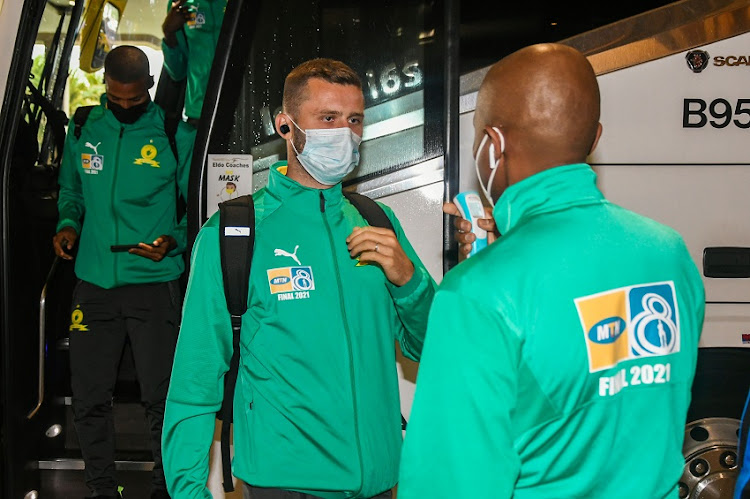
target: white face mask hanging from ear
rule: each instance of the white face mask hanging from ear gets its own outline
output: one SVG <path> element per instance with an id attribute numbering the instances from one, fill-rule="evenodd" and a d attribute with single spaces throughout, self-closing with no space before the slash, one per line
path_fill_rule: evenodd
<path id="1" fill-rule="evenodd" d="M 494 144 L 490 140 L 489 155 L 489 167 L 491 171 L 487 186 L 484 185 L 479 171 L 478 158 L 489 136 L 486 132 L 477 150 L 477 154 L 474 160 L 474 164 L 479 184 L 486 198 L 493 209 L 495 205 L 490 192 L 492 186 L 499 162 L 499 158 L 495 156 Z M 499 135 L 501 148 L 500 155 L 504 154 L 505 150 L 505 143 L 504 136 L 500 130 L 496 127 L 491 128 Z"/>

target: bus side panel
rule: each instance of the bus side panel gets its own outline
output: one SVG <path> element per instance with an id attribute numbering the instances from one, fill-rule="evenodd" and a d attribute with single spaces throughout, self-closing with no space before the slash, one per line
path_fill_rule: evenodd
<path id="1" fill-rule="evenodd" d="M 750 33 L 745 34 L 599 77 L 602 99 L 603 138 L 591 159 L 599 176 L 599 186 L 611 201 L 672 227 L 682 235 L 701 274 L 704 248 L 716 246 L 750 246 L 750 224 L 746 220 L 750 205 L 747 189 L 750 184 L 750 160 L 746 148 L 750 118 L 750 68 L 746 49 L 750 41 Z M 705 326 L 701 342 L 702 347 L 748 347 L 747 325 L 750 321 L 750 287 L 745 279 L 704 278 L 707 303 Z"/>
<path id="2" fill-rule="evenodd" d="M 411 244 L 433 278 L 439 283 L 442 279 L 442 207 L 444 186 L 442 182 L 434 182 L 414 189 L 383 197 L 377 200 L 391 207 L 398 218 Z M 397 356 L 401 407 L 402 414 L 408 419 L 410 414 L 415 387 L 417 371 L 417 363 L 405 358 L 398 352 Z"/>

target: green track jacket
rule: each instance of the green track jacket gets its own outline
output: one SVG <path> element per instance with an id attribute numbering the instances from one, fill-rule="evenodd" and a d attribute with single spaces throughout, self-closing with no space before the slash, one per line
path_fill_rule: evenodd
<path id="1" fill-rule="evenodd" d="M 669 228 L 607 202 L 595 185 L 595 174 L 586 164 L 555 167 L 508 187 L 493 212 L 502 238 L 446 275 L 432 308 L 413 407 L 402 455 L 399 499 L 526 498 L 542 499 L 599 498 L 675 498 L 684 462 L 681 451 L 704 311 L 703 283 L 681 237 Z"/>
<path id="2" fill-rule="evenodd" d="M 79 235 L 79 246 L 74 269 L 78 278 L 107 289 L 129 284 L 165 282 L 178 278 L 185 268 L 182 256 L 186 243 L 186 220 L 176 221 L 177 189 L 186 198 L 190 162 L 195 132 L 186 124 L 180 123 L 176 135 L 179 165 L 171 149 L 164 127 L 164 111 L 151 102 L 145 114 L 132 124 L 121 124 L 106 107 L 106 97 L 102 96 L 102 104 L 92 109 L 78 139 L 74 136 L 74 126 L 69 126 L 59 177 L 58 220 L 57 231 L 67 226 L 74 228 Z M 161 235 L 172 235 L 179 245 L 160 262 L 124 252 L 116 254 L 110 251 L 110 245 L 123 244 L 150 243 Z"/>
<path id="3" fill-rule="evenodd" d="M 234 475 L 252 485 L 297 490 L 332 499 L 370 497 L 396 484 L 401 444 L 400 413 L 394 346 L 396 339 L 405 355 L 418 360 L 422 348 L 428 312 L 436 285 L 414 252 L 391 209 L 384 207 L 394 226 L 399 241 L 416 268 L 412 279 L 400 288 L 391 284 L 376 265 L 361 265 L 349 256 L 346 240 L 355 226 L 367 225 L 357 210 L 343 196 L 340 184 L 325 190 L 305 188 L 272 167 L 267 187 L 255 193 L 256 236 L 247 313 L 242 317 L 241 357 L 234 403 Z M 200 231 L 193 250 L 189 284 L 167 402 L 163 434 L 165 473 L 173 499 L 212 497 L 206 487 L 208 452 L 214 431 L 214 420 L 223 398 L 223 380 L 232 352 L 232 331 L 225 301 L 220 262 L 217 212 Z"/>
<path id="4" fill-rule="evenodd" d="M 181 31 L 176 34 L 178 44 L 174 47 L 170 47 L 162 40 L 162 50 L 164 57 L 164 66 L 172 79 L 179 81 L 187 78 L 187 85 L 185 99 L 185 114 L 190 118 L 200 118 L 206 88 L 224 16 L 227 0 L 186 0 L 185 5 L 191 12 L 191 18 L 186 23 Z M 168 11 L 171 7 L 171 2 L 167 2 Z"/>

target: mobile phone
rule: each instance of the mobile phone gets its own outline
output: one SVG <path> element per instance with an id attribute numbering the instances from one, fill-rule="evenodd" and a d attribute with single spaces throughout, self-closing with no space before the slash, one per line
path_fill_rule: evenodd
<path id="1" fill-rule="evenodd" d="M 111 245 L 110 248 L 111 252 L 126 252 L 134 248 L 138 248 L 140 244 L 125 244 L 121 245 Z"/>
<path id="2" fill-rule="evenodd" d="M 471 232 L 475 234 L 476 238 L 472 246 L 471 252 L 469 253 L 469 257 L 475 254 L 479 251 L 487 246 L 487 234 L 486 230 L 480 228 L 477 223 L 478 219 L 486 217 L 481 199 L 476 191 L 466 191 L 460 193 L 455 196 L 453 201 L 463 218 L 471 222 L 472 226 Z"/>

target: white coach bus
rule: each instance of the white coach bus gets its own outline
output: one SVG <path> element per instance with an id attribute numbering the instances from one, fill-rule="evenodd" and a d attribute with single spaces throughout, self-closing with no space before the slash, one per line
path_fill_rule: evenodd
<path id="1" fill-rule="evenodd" d="M 747 152 L 750 117 L 750 0 L 700 0 L 621 2 L 480 2 L 476 0 L 385 0 L 378 2 L 319 0 L 228 0 L 196 138 L 187 211 L 191 236 L 215 209 L 224 182 L 243 168 L 253 168 L 237 185 L 242 194 L 264 186 L 269 166 L 285 156 L 284 142 L 273 131 L 273 117 L 280 109 L 284 75 L 300 62 L 317 56 L 343 59 L 359 73 L 364 83 L 366 114 L 361 166 L 344 182 L 346 187 L 385 202 L 395 210 L 413 244 L 436 280 L 458 262 L 450 222 L 441 212 L 442 201 L 465 189 L 477 189 L 471 153 L 476 92 L 490 64 L 531 43 L 557 41 L 577 48 L 589 58 L 600 80 L 604 134 L 590 161 L 597 172 L 599 185 L 610 200 L 675 228 L 682 234 L 705 281 L 707 308 L 692 401 L 685 430 L 685 471 L 679 486 L 681 498 L 730 498 L 737 473 L 739 420 L 750 383 L 750 228 L 744 217 L 750 210 L 750 156 Z M 72 422 L 67 351 L 70 299 L 74 278 L 70 262 L 55 262 L 50 243 L 56 223 L 56 179 L 65 124 L 77 106 L 95 103 L 102 89 L 100 67 L 109 47 L 132 43 L 146 50 L 159 83 L 154 89 L 155 100 L 166 109 L 181 110 L 184 82 L 173 82 L 161 69 L 161 27 L 169 0 L 0 0 L 0 170 L 2 174 L 0 272 L 0 439 L 0 496 L 10 498 L 58 498 L 84 495 L 81 456 Z M 126 351 L 116 391 L 117 467 L 127 495 L 138 497 L 148 489 L 150 451 L 133 372 Z M 403 413 L 408 417 L 418 366 L 399 357 Z"/>

